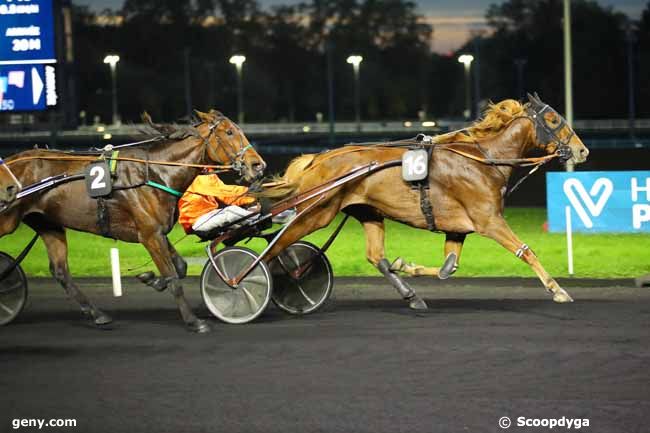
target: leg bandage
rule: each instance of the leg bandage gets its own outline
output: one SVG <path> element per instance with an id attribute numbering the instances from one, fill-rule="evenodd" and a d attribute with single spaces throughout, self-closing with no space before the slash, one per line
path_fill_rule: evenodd
<path id="1" fill-rule="evenodd" d="M 524 255 L 527 250 L 531 250 L 530 249 L 528 245 L 524 243 L 515 251 L 515 255 L 519 258 L 520 258 Z"/>

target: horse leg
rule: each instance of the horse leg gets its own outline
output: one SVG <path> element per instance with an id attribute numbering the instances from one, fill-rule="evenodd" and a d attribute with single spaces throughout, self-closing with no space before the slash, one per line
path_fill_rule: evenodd
<path id="1" fill-rule="evenodd" d="M 390 271 L 397 271 L 405 273 L 411 276 L 432 276 L 441 279 L 448 279 L 458 268 L 460 255 L 466 235 L 457 233 L 447 233 L 444 248 L 445 260 L 441 267 L 427 267 L 413 263 L 409 263 L 398 257 L 390 266 Z"/>
<path id="2" fill-rule="evenodd" d="M 161 274 L 161 281 L 165 281 L 165 287 L 169 287 L 176 302 L 183 320 L 190 331 L 201 333 L 208 332 L 210 328 L 206 321 L 199 319 L 195 316 L 184 295 L 184 291 L 174 264 L 169 247 L 169 243 L 165 236 L 159 233 L 152 233 L 147 235 L 140 233 L 139 235 L 140 241 L 148 251 Z"/>
<path id="3" fill-rule="evenodd" d="M 394 272 L 401 272 L 414 277 L 424 276 L 428 276 L 439 277 L 441 267 L 428 267 L 411 262 L 407 262 L 401 257 L 397 257 L 390 265 L 390 270 Z"/>
<path id="4" fill-rule="evenodd" d="M 573 302 L 571 296 L 563 289 L 559 285 L 545 270 L 532 250 L 516 236 L 503 218 L 495 216 L 491 218 L 490 223 L 483 229 L 477 230 L 481 235 L 492 238 L 529 265 L 535 272 L 547 290 L 553 294 L 553 300 L 558 303 Z"/>
<path id="5" fill-rule="evenodd" d="M 165 237 L 167 241 L 169 250 L 174 267 L 180 279 L 184 279 L 186 277 L 188 264 L 183 258 L 176 250 L 172 244 L 167 237 Z"/>
<path id="6" fill-rule="evenodd" d="M 164 291 L 168 287 L 169 278 L 162 277 L 158 277 L 151 271 L 147 271 L 136 276 L 141 282 L 151 287 L 160 292 Z M 180 255 L 166 236 L 165 237 L 167 243 L 170 256 L 179 279 L 185 278 L 187 273 L 187 262 Z"/>
<path id="7" fill-rule="evenodd" d="M 428 267 L 411 262 L 408 262 L 401 257 L 397 257 L 390 265 L 390 270 L 396 272 L 401 272 L 413 277 L 428 276 L 437 277 L 441 279 L 446 279 L 455 271 L 454 266 L 456 262 L 454 257 L 448 250 L 447 241 L 445 244 L 445 255 L 446 259 L 442 267 Z"/>
<path id="8" fill-rule="evenodd" d="M 444 249 L 445 260 L 439 271 L 438 277 L 443 280 L 448 278 L 455 273 L 459 266 L 459 262 L 462 249 L 466 235 L 458 233 L 446 233 L 446 237 Z"/>
<path id="9" fill-rule="evenodd" d="M 371 220 L 361 220 L 366 236 L 366 254 L 368 261 L 372 264 L 384 275 L 403 298 L 409 302 L 409 308 L 416 310 L 422 310 L 427 309 L 426 303 L 415 293 L 413 289 L 392 270 L 391 266 L 385 256 L 385 248 L 384 244 L 385 232 L 383 219 L 378 218 Z"/>
<path id="10" fill-rule="evenodd" d="M 55 279 L 59 282 L 69 296 L 75 300 L 79 305 L 83 314 L 92 319 L 95 325 L 99 326 L 108 324 L 112 322 L 111 317 L 94 306 L 85 295 L 72 280 L 68 265 L 67 254 L 67 242 L 64 228 L 43 230 L 30 224 L 37 232 L 45 244 L 50 262 L 50 270 Z"/>

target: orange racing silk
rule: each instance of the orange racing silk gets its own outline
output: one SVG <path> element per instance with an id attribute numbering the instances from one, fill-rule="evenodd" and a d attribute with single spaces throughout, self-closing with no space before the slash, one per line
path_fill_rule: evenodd
<path id="1" fill-rule="evenodd" d="M 253 203 L 257 200 L 247 194 L 248 188 L 243 186 L 231 185 L 226 184 L 215 174 L 208 175 L 198 175 L 185 192 L 178 202 L 179 214 L 179 222 L 183 227 L 186 233 L 191 233 L 193 224 L 198 218 L 206 213 L 218 208 L 222 205 L 230 205 L 245 206 Z"/>

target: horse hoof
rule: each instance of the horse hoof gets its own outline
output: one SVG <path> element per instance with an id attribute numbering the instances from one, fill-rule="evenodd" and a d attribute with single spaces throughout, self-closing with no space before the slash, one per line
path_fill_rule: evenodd
<path id="1" fill-rule="evenodd" d="M 107 325 L 113 322 L 113 319 L 107 314 L 100 311 L 97 311 L 93 316 L 93 320 L 95 325 L 98 326 L 102 326 Z"/>
<path id="2" fill-rule="evenodd" d="M 426 310 L 429 308 L 428 307 L 424 300 L 417 296 L 416 295 L 409 303 L 409 307 L 414 310 Z"/>
<path id="3" fill-rule="evenodd" d="M 207 333 L 211 331 L 210 325 L 205 321 L 203 320 L 197 319 L 197 320 L 187 325 L 189 330 L 192 332 L 199 333 Z"/>
<path id="4" fill-rule="evenodd" d="M 567 292 L 562 289 L 559 290 L 561 291 L 556 292 L 553 296 L 553 301 L 557 303 L 568 303 L 573 302 L 572 298 Z"/>
<path id="5" fill-rule="evenodd" d="M 136 278 L 145 284 L 149 284 L 155 278 L 155 274 L 153 272 L 149 271 L 137 275 Z"/>

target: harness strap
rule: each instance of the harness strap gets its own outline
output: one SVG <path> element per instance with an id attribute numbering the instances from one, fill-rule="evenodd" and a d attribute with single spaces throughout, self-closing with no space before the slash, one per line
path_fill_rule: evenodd
<path id="1" fill-rule="evenodd" d="M 98 225 L 101 235 L 108 238 L 114 238 L 111 234 L 110 227 L 110 214 L 108 208 L 107 208 L 105 199 L 102 197 L 97 197 L 97 213 Z"/>
<path id="2" fill-rule="evenodd" d="M 152 186 L 150 187 L 156 188 L 168 193 L 177 197 L 181 197 L 183 194 L 180 192 L 174 189 L 159 183 L 149 180 L 145 181 L 145 185 Z"/>
<path id="3" fill-rule="evenodd" d="M 426 221 L 428 230 L 432 231 L 436 231 L 435 221 L 433 213 L 433 210 L 429 195 L 429 191 L 428 178 L 425 182 L 421 182 L 418 184 L 418 188 L 420 195 L 420 207 Z"/>
<path id="4" fill-rule="evenodd" d="M 110 171 L 112 175 L 116 175 L 118 157 L 120 151 L 118 150 L 116 151 L 114 150 L 109 158 L 110 164 Z"/>
<path id="5" fill-rule="evenodd" d="M 428 230 L 432 231 L 436 230 L 434 213 L 429 194 L 430 190 L 429 183 L 429 169 L 427 166 L 427 175 L 423 180 L 412 182 L 412 186 L 419 190 L 420 198 L 420 209 L 426 220 Z M 427 146 L 427 165 L 431 164 L 433 149 L 434 151 L 435 146 Z M 417 147 L 422 148 L 422 145 Z M 425 142 L 423 138 L 422 142 Z"/>
<path id="6" fill-rule="evenodd" d="M 328 160 L 332 158 L 340 156 L 345 154 L 366 151 L 372 150 L 376 150 L 376 148 L 368 147 L 354 147 L 355 145 L 351 144 L 345 146 L 351 146 L 348 148 L 341 148 L 330 150 L 324 153 L 318 154 L 310 164 L 303 172 L 305 172 L 314 168 Z"/>

